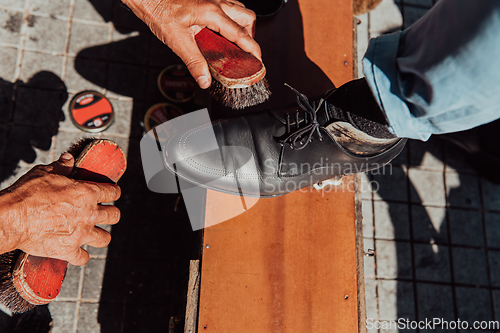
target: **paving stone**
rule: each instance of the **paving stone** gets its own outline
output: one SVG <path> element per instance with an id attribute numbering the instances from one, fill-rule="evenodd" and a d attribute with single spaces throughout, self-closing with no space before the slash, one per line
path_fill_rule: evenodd
<path id="1" fill-rule="evenodd" d="M 181 64 L 183 63 L 177 55 L 167 46 L 157 38 L 153 34 L 150 39 L 149 54 L 149 65 L 155 67 L 160 68 L 164 68 L 170 65 L 175 64 Z"/>
<path id="2" fill-rule="evenodd" d="M 82 303 L 80 306 L 77 333 L 101 333 L 101 327 L 98 320 L 99 308 L 99 303 Z"/>
<path id="3" fill-rule="evenodd" d="M 64 280 L 63 284 L 62 284 L 60 293 L 58 297 L 71 298 L 77 299 L 79 295 L 80 284 L 80 280 L 81 272 L 83 268 L 78 266 L 69 265 Z"/>
<path id="4" fill-rule="evenodd" d="M 417 283 L 418 320 L 422 320 L 434 318 L 441 318 L 446 321 L 454 321 L 455 319 L 453 308 L 453 294 L 451 286 L 422 283 Z M 455 330 L 446 330 L 436 329 L 435 331 L 427 330 L 420 330 L 420 332 L 455 332 Z"/>
<path id="5" fill-rule="evenodd" d="M 410 236 L 410 231 L 408 207 L 408 204 L 391 203 L 376 201 L 374 203 L 375 237 L 378 239 L 390 239 L 409 240 Z"/>
<path id="6" fill-rule="evenodd" d="M 409 165 L 409 158 L 408 160 L 409 150 L 408 145 L 405 146 L 405 147 L 399 155 L 393 160 L 389 163 L 395 166 L 405 166 L 405 167 Z"/>
<path id="7" fill-rule="evenodd" d="M 437 243 L 448 243 L 448 237 L 446 215 L 446 208 L 437 207 L 412 206 L 411 210 L 412 218 L 413 238 L 417 241 Z"/>
<path id="8" fill-rule="evenodd" d="M 483 199 L 484 208 L 488 210 L 493 210 L 500 211 L 500 185 L 495 184 L 481 178 L 482 193 Z"/>
<path id="9" fill-rule="evenodd" d="M 473 175 L 468 175 L 448 172 L 445 176 L 448 200 L 449 205 L 454 207 L 473 208 L 480 208 L 479 182 L 478 177 Z"/>
<path id="10" fill-rule="evenodd" d="M 451 282 L 451 277 L 450 260 L 449 249 L 447 246 L 432 244 L 414 244 L 415 267 L 416 271 L 416 276 L 417 280 L 443 282 Z"/>
<path id="11" fill-rule="evenodd" d="M 490 292 L 488 289 L 484 289 L 461 287 L 456 287 L 455 291 L 458 314 L 458 316 L 461 320 L 466 321 L 471 325 L 476 321 L 489 321 L 493 320 L 492 306 L 491 301 Z"/>
<path id="12" fill-rule="evenodd" d="M 94 133 L 87 133 L 82 131 L 76 132 L 72 132 L 60 131 L 56 137 L 56 141 L 54 147 L 54 156 L 59 157 L 63 153 L 67 151 L 73 144 L 77 143 L 80 139 L 93 137 L 100 138 L 102 135 Z"/>
<path id="13" fill-rule="evenodd" d="M 25 126 L 43 127 L 49 129 L 57 129 L 59 121 L 64 119 L 63 116 L 62 107 L 66 101 L 67 97 L 67 93 L 63 91 L 59 91 L 55 90 L 51 91 L 24 87 L 20 87 L 17 95 L 14 112 L 14 121 L 16 125 Z"/>
<path id="14" fill-rule="evenodd" d="M 133 14 L 133 12 L 125 6 L 118 2 L 117 1 L 117 5 L 113 6 L 113 23 L 117 30 L 121 30 L 125 31 L 130 30 L 136 30 L 149 31 L 149 29 L 146 24 L 145 24 Z"/>
<path id="15" fill-rule="evenodd" d="M 451 243 L 458 245 L 484 246 L 484 234 L 481 213 L 476 211 L 469 211 L 453 209 L 449 209 L 449 215 L 451 238 Z"/>
<path id="16" fill-rule="evenodd" d="M 135 138 L 133 139 L 141 140 L 145 134 L 144 121 L 144 117 L 147 111 L 152 105 L 146 102 L 133 102 L 132 118 L 131 123 L 130 134 L 130 138 Z"/>
<path id="17" fill-rule="evenodd" d="M 75 94 L 84 90 L 92 90 L 104 93 L 105 89 L 104 89 L 106 77 L 106 70 L 107 66 L 105 62 L 79 58 L 68 57 L 67 67 L 66 68 L 65 81 L 68 91 L 75 93 Z"/>
<path id="18" fill-rule="evenodd" d="M 377 274 L 379 278 L 393 279 L 398 278 L 412 278 L 411 251 L 410 243 L 399 241 L 376 240 L 376 256 Z"/>
<path id="19" fill-rule="evenodd" d="M 133 107 L 133 102 L 130 100 L 123 100 L 109 99 L 114 109 L 115 117 L 113 124 L 105 131 L 106 135 L 116 135 L 128 137 L 130 134 L 131 123 Z"/>
<path id="20" fill-rule="evenodd" d="M 19 10 L 21 11 L 24 10 L 24 6 L 25 0 L 0 0 L 0 6 L 10 9 Z"/>
<path id="21" fill-rule="evenodd" d="M 443 154 L 443 150 L 440 141 L 430 139 L 428 142 L 424 142 L 417 140 L 409 140 L 407 144 L 409 145 L 410 151 L 410 162 L 412 166 L 417 166 L 423 169 L 427 169 L 437 171 L 444 171 Z"/>
<path id="22" fill-rule="evenodd" d="M 400 318 L 404 318 L 412 320 L 415 320 L 415 311 L 414 306 L 415 304 L 413 292 L 413 283 L 391 280 L 380 280 L 378 284 L 378 291 L 380 307 L 380 318 L 384 320 L 397 320 Z"/>
<path id="23" fill-rule="evenodd" d="M 7 127 L 4 125 L 0 125 L 0 157 L 3 157 L 4 155 L 5 150 L 7 142 Z M 3 172 L 0 176 L 0 181 L 3 180 Z"/>
<path id="24" fill-rule="evenodd" d="M 124 301 L 126 297 L 127 287 L 127 276 L 129 271 L 129 267 L 127 261 L 123 260 L 113 259 L 107 259 L 105 267 L 105 273 L 102 280 L 102 290 L 100 296 L 101 302 L 112 303 L 119 303 Z M 117 237 L 114 233 L 113 236 L 115 238 Z"/>
<path id="25" fill-rule="evenodd" d="M 64 61 L 64 57 L 50 54 L 27 51 L 24 51 L 21 66 L 20 78 L 24 83 L 24 85 L 47 89 L 56 89 L 58 90 L 66 88 L 61 78 L 62 76 L 62 70 Z"/>
<path id="26" fill-rule="evenodd" d="M 486 235 L 487 239 L 488 247 L 493 248 L 500 248 L 500 214 L 490 213 L 485 213 L 485 217 Z"/>
<path id="27" fill-rule="evenodd" d="M 443 141 L 443 149 L 445 153 L 446 165 L 446 171 L 472 174 L 476 174 L 475 169 L 470 165 L 466 159 L 466 155 L 463 150 L 462 150 L 453 144 L 449 142 Z"/>
<path id="28" fill-rule="evenodd" d="M 491 282 L 492 286 L 499 287 L 500 287 L 500 251 L 489 250 L 488 254 L 490 271 L 491 278 Z"/>
<path id="29" fill-rule="evenodd" d="M 374 278 L 376 277 L 375 266 L 375 256 L 365 256 L 364 259 L 364 274 L 365 278 Z M 364 238 L 364 250 L 367 254 L 369 250 L 374 250 L 375 248 L 374 244 L 374 240 L 371 238 Z"/>
<path id="30" fill-rule="evenodd" d="M 18 45 L 20 43 L 21 29 L 23 21 L 23 14 L 22 12 L 3 9 L 0 9 L 0 42 L 9 43 L 14 45 Z"/>
<path id="31" fill-rule="evenodd" d="M 415 168 L 409 168 L 409 177 L 411 184 L 410 191 L 411 201 L 415 203 L 421 203 L 422 205 L 441 206 L 445 207 L 446 201 L 443 174 L 442 172 L 438 172 L 414 169 Z"/>
<path id="32" fill-rule="evenodd" d="M 75 0 L 73 16 L 75 20 L 82 20 L 98 22 L 102 23 L 109 22 L 111 18 L 111 9 L 112 11 L 113 0 L 94 0 L 90 1 L 88 0 Z"/>
<path id="33" fill-rule="evenodd" d="M 169 299 L 172 279 L 172 276 L 169 276 L 169 272 L 173 271 L 173 268 L 166 263 L 159 265 L 157 261 L 148 261 L 144 260 L 136 261 L 135 260 L 130 262 L 128 271 L 127 296 L 127 303 L 138 303 L 142 304 L 151 303 L 161 303 Z"/>
<path id="34" fill-rule="evenodd" d="M 104 271 L 106 263 L 106 260 L 100 259 L 90 259 L 88 263 L 85 265 L 83 285 L 82 294 L 82 299 L 88 299 L 96 301 L 99 300 L 101 293 L 102 283 L 104 276 Z"/>
<path id="35" fill-rule="evenodd" d="M 170 309 L 164 306 L 158 305 L 131 304 L 126 306 L 123 327 L 123 333 L 141 333 L 160 332 L 165 329 L 168 325 L 169 318 L 174 315 Z M 158 320 L 158 318 L 163 318 L 163 320 Z"/>
<path id="36" fill-rule="evenodd" d="M 59 124 L 59 129 L 64 131 L 67 132 L 67 131 L 74 132 L 81 132 L 81 130 L 76 127 L 73 123 L 69 115 L 69 106 L 74 95 L 73 93 L 68 93 L 68 97 L 65 103 L 62 108 L 63 114 L 63 119 Z"/>
<path id="37" fill-rule="evenodd" d="M 110 64 L 109 68 L 108 83 L 107 88 L 109 91 L 109 96 L 118 98 L 121 97 L 131 97 L 135 99 L 144 99 L 144 89 L 147 72 L 145 69 L 138 67 L 119 64 Z"/>
<path id="38" fill-rule="evenodd" d="M 14 82 L 14 78 L 17 61 L 18 52 L 18 48 L 2 47 L 0 50 L 0 60 L 1 58 L 0 67 L 0 80 L 0 84 Z M 0 110 L 4 110 L 3 108 Z"/>
<path id="39" fill-rule="evenodd" d="M 363 173 L 359 174 L 361 184 L 360 188 L 361 194 L 361 198 L 364 200 L 372 200 L 372 190 L 371 181 L 370 177 L 368 173 Z"/>
<path id="40" fill-rule="evenodd" d="M 12 118 L 13 104 L 14 86 L 11 82 L 0 79 L 0 110 L 3 110 L 0 113 L 0 123 L 7 123 Z"/>
<path id="41" fill-rule="evenodd" d="M 157 103 L 169 102 L 165 96 L 160 92 L 158 85 L 158 77 L 164 68 L 148 68 L 145 97 L 145 100 L 149 102 L 148 108 L 153 105 Z"/>
<path id="42" fill-rule="evenodd" d="M 106 25 L 102 26 L 77 22 L 73 22 L 71 28 L 71 33 L 69 41 L 69 50 L 68 54 L 73 56 L 78 55 L 85 58 L 106 59 L 108 52 L 108 44 L 110 41 L 110 26 Z"/>
<path id="43" fill-rule="evenodd" d="M 21 161 L 34 164 L 46 164 L 52 162 L 52 157 L 51 153 L 52 141 L 53 136 L 57 133 L 57 127 L 51 129 L 47 128 L 36 128 L 20 126 L 14 126 L 10 131 L 7 140 L 8 144 L 5 150 L 5 155 L 3 159 L 3 163 L 14 165 L 17 165 Z"/>
<path id="44" fill-rule="evenodd" d="M 496 321 L 500 321 L 500 290 L 492 290 L 494 307 L 495 319 Z"/>
<path id="45" fill-rule="evenodd" d="M 363 200 L 362 203 L 363 228 L 363 237 L 368 238 L 373 238 L 374 236 L 373 212 L 373 202 L 370 200 Z"/>
<path id="46" fill-rule="evenodd" d="M 390 200 L 406 202 L 408 197 L 407 190 L 407 183 L 405 170 L 400 167 L 390 165 L 371 172 L 372 176 L 372 180 L 371 184 L 374 194 L 374 200 Z"/>
<path id="47" fill-rule="evenodd" d="M 66 43 L 69 27 L 69 21 L 60 20 L 50 17 L 50 18 L 33 15 L 28 16 L 28 27 L 26 31 L 25 44 L 24 43 L 25 48 L 53 52 L 65 53 Z"/>
<path id="48" fill-rule="evenodd" d="M 70 14 L 71 0 L 59 0 L 56 2 L 52 0 L 30 0 L 29 5 L 29 10 L 31 14 L 45 14 L 53 16 L 59 16 L 63 17 L 68 18 Z"/>
<path id="49" fill-rule="evenodd" d="M 11 185 L 22 175 L 29 171 L 33 166 L 32 164 L 24 163 L 22 161 L 17 164 L 12 165 L 3 165 L 2 170 L 3 168 L 3 180 L 1 184 L 1 188 L 5 188 Z"/>
<path id="50" fill-rule="evenodd" d="M 52 302 L 48 305 L 53 321 L 53 327 L 50 333 L 65 333 L 72 332 L 74 328 L 75 322 L 76 306 L 77 304 L 73 302 Z"/>
<path id="51" fill-rule="evenodd" d="M 133 31 L 123 31 L 119 32 L 114 29 L 112 37 L 112 43 L 109 44 L 110 50 L 110 61 L 135 64 L 146 64 L 148 61 L 148 45 L 151 33 L 147 32 L 138 33 Z"/>
<path id="52" fill-rule="evenodd" d="M 368 27 L 369 19 L 369 13 L 364 14 L 356 16 L 359 20 L 359 24 L 356 25 L 357 31 L 357 52 L 358 78 L 364 77 L 362 70 L 363 70 L 362 64 L 362 60 L 366 51 L 368 47 L 369 39 Z"/>
<path id="53" fill-rule="evenodd" d="M 409 27 L 419 19 L 423 16 L 425 15 L 428 10 L 428 9 L 421 8 L 415 7 L 405 6 L 403 19 L 404 23 L 404 28 L 408 28 Z"/>
<path id="54" fill-rule="evenodd" d="M 370 31 L 372 32 L 385 33 L 400 30 L 402 25 L 403 21 L 401 13 L 399 9 L 392 0 L 383 0 L 375 9 L 369 12 L 370 18 Z"/>
<path id="55" fill-rule="evenodd" d="M 377 289 L 378 281 L 373 279 L 366 279 L 365 282 L 366 309 L 367 319 L 377 320 L 379 319 L 378 310 L 378 304 Z"/>
<path id="56" fill-rule="evenodd" d="M 467 248 L 452 247 L 452 253 L 453 267 L 455 282 L 462 284 L 480 285 L 484 286 L 489 284 L 488 279 L 486 254 L 484 250 Z"/>

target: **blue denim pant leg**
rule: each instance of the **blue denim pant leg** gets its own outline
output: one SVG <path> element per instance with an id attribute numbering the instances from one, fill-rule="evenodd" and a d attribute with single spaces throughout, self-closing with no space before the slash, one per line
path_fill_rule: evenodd
<path id="1" fill-rule="evenodd" d="M 384 111 L 392 129 L 397 136 L 423 140 L 427 140 L 433 134 L 440 134 L 465 130 L 487 123 L 500 118 L 500 0 L 440 0 L 427 14 L 406 30 L 372 39 L 363 60 L 363 72 L 377 101 Z"/>

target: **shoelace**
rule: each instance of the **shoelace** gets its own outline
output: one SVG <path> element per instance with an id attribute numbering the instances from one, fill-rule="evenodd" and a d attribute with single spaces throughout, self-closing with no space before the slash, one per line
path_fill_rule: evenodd
<path id="1" fill-rule="evenodd" d="M 304 117 L 304 122 L 307 126 L 300 128 L 299 123 L 299 110 L 295 114 L 295 126 L 298 128 L 293 132 L 291 132 L 290 114 L 287 114 L 286 124 L 288 136 L 283 139 L 280 139 L 279 143 L 283 145 L 289 141 L 292 149 L 294 148 L 299 150 L 305 148 L 312 139 L 315 131 L 318 135 L 321 142 L 323 137 L 320 131 L 320 125 L 317 119 L 317 112 L 321 107 L 325 100 L 326 99 L 321 98 L 316 107 L 316 102 L 310 103 L 307 97 L 286 83 L 284 84 L 291 89 L 297 96 L 296 98 L 298 106 L 305 112 Z M 307 139 L 304 144 L 301 141 L 305 136 Z M 308 123 L 308 118 L 309 116 L 312 122 Z"/>

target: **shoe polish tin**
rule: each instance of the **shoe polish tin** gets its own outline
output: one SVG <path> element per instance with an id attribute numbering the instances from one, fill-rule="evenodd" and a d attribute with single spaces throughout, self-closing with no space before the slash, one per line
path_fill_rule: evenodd
<path id="1" fill-rule="evenodd" d="M 82 131 L 95 133 L 104 131 L 114 122 L 114 110 L 109 100 L 101 93 L 93 91 L 82 91 L 74 96 L 71 101 L 69 107 L 69 111 L 70 117 L 74 125 Z"/>
<path id="2" fill-rule="evenodd" d="M 196 82 L 184 65 L 172 65 L 163 70 L 158 77 L 158 87 L 162 94 L 170 101 L 176 103 L 182 103 L 190 101 L 195 97 L 197 88 Z"/>
<path id="3" fill-rule="evenodd" d="M 171 104 L 167 103 L 158 103 L 149 108 L 145 115 L 144 120 L 144 128 L 146 133 L 150 132 L 154 128 L 168 121 L 184 114 L 182 110 L 175 106 Z M 165 136 L 165 137 L 173 135 L 174 128 L 169 128 L 169 126 L 162 126 L 160 131 L 157 131 L 158 138 L 163 142 L 162 137 Z M 170 133 L 162 133 L 167 130 Z"/>

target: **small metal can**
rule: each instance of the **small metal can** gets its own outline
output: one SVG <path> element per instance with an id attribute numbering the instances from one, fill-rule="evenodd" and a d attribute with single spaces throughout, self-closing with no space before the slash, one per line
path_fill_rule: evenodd
<path id="1" fill-rule="evenodd" d="M 69 115 L 74 125 L 81 130 L 87 132 L 92 132 L 94 133 L 106 130 L 114 121 L 114 111 L 111 103 L 103 94 L 93 91 L 82 91 L 73 97 L 69 105 Z"/>
<path id="2" fill-rule="evenodd" d="M 189 72 L 186 66 L 182 65 L 171 65 L 163 70 L 158 77 L 158 86 L 161 93 L 169 100 L 175 103 L 183 103 L 192 100 L 196 94 L 197 87 L 198 87 L 196 82 Z"/>
<path id="3" fill-rule="evenodd" d="M 144 120 L 144 128 L 146 133 L 150 132 L 154 128 L 168 121 L 184 114 L 184 112 L 179 108 L 171 104 L 167 103 L 158 103 L 149 108 L 145 115 Z M 162 142 L 161 138 L 170 136 L 175 129 L 169 129 L 169 133 L 158 133 L 158 138 Z M 162 128 L 161 131 L 165 131 L 167 129 Z"/>

